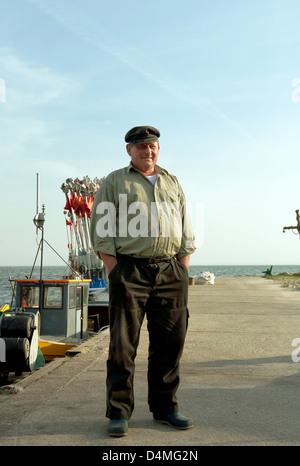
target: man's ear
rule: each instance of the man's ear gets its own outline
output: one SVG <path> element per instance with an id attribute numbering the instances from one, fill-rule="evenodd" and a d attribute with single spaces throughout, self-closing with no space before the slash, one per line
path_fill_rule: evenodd
<path id="1" fill-rule="evenodd" d="M 127 144 L 126 147 L 127 152 L 129 155 L 130 157 L 131 155 L 131 148 L 130 144 Z"/>

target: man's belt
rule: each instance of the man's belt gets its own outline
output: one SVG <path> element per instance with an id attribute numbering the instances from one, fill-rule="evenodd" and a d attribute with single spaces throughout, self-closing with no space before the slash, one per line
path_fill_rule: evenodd
<path id="1" fill-rule="evenodd" d="M 148 263 L 153 264 L 151 263 L 170 262 L 174 257 L 154 258 L 155 257 L 147 258 L 140 256 L 134 256 L 121 254 L 117 254 L 117 259 L 125 260 L 129 260 Z"/>

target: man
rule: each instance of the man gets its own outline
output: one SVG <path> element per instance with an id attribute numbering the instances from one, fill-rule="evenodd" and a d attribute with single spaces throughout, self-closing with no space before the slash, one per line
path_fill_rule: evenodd
<path id="1" fill-rule="evenodd" d="M 91 237 L 94 249 L 104 262 L 109 278 L 109 304 L 110 342 L 107 366 L 107 401 L 108 433 L 112 436 L 122 436 L 128 433 L 128 422 L 134 408 L 133 386 L 134 364 L 143 319 L 146 313 L 149 336 L 148 383 L 148 402 L 155 421 L 180 429 L 193 427 L 192 421 L 179 413 L 176 394 L 179 383 L 179 362 L 183 349 L 188 319 L 187 303 L 189 255 L 195 251 L 193 233 L 187 220 L 184 195 L 176 177 L 157 165 L 160 133 L 156 128 L 149 126 L 139 126 L 131 129 L 125 136 L 126 148 L 131 159 L 130 166 L 112 172 L 107 176 L 97 194 L 94 202 L 91 219 Z"/>

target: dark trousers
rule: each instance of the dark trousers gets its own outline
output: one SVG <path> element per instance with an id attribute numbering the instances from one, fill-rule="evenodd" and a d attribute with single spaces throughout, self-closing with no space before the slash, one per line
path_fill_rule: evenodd
<path id="1" fill-rule="evenodd" d="M 134 406 L 133 381 L 136 356 L 142 322 L 146 313 L 149 336 L 148 374 L 148 402 L 150 411 L 156 416 L 163 414 L 177 412 L 178 408 L 176 394 L 179 384 L 179 362 L 182 354 L 188 321 L 187 299 L 188 293 L 188 270 L 174 258 L 166 262 L 150 263 L 142 259 L 128 259 L 127 255 L 118 258 L 118 263 L 111 272 L 109 278 L 109 303 L 110 337 L 109 355 L 107 362 L 107 406 L 106 417 L 113 419 L 123 418 L 130 419 Z"/>

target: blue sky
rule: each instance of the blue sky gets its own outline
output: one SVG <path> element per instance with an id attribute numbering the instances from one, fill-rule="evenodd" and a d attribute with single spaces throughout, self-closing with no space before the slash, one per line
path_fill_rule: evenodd
<path id="1" fill-rule="evenodd" d="M 0 37 L 0 110 L 2 214 L 0 240 L 0 265 L 32 265 L 37 247 L 35 231 L 32 221 L 36 207 L 36 173 L 40 173 L 40 201 L 46 205 L 45 238 L 60 254 L 67 259 L 67 241 L 63 211 L 65 199 L 60 187 L 66 178 L 103 177 L 113 170 L 128 164 L 129 158 L 125 150 L 124 135 L 132 126 L 149 124 L 161 129 L 161 147 L 159 164 L 177 176 L 183 187 L 188 202 L 203 209 L 202 239 L 190 262 L 195 265 L 236 264 L 300 264 L 300 240 L 293 232 L 282 233 L 283 226 L 295 224 L 295 210 L 300 208 L 299 184 L 300 152 L 299 132 L 300 124 L 300 33 L 299 28 L 300 4 L 298 0 L 228 0 L 142 1 L 62 0 L 0 0 L 1 22 Z M 45 265 L 61 265 L 60 259 L 50 250 L 45 248 Z"/>

